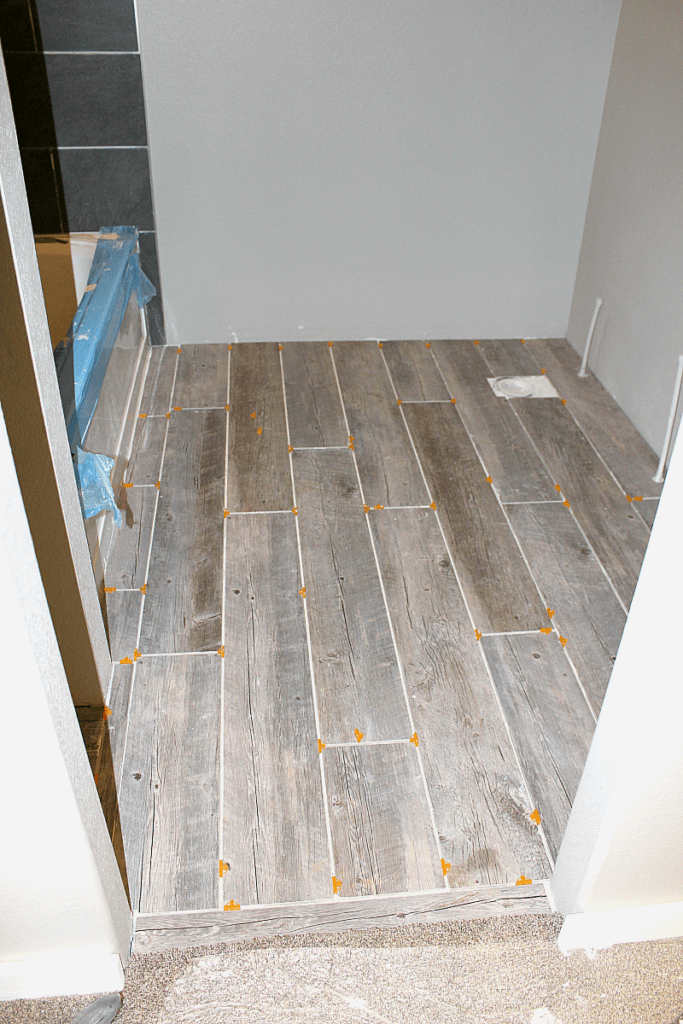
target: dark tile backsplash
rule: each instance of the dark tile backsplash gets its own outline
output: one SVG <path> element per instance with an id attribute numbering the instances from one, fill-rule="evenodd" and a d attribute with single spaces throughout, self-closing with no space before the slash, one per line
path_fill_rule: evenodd
<path id="1" fill-rule="evenodd" d="M 0 0 L 0 36 L 9 82 L 33 226 L 35 234 L 96 231 L 103 225 L 130 224 L 149 234 L 140 236 L 142 266 L 160 293 L 140 60 L 133 0 Z M 159 296 L 148 305 L 151 343 L 164 344 L 163 310 Z"/>
<path id="2" fill-rule="evenodd" d="M 147 149 L 80 149 L 59 151 L 59 158 L 64 198 L 70 232 L 97 231 L 102 226 L 119 224 L 134 225 L 140 230 L 154 230 L 154 224 Z"/>

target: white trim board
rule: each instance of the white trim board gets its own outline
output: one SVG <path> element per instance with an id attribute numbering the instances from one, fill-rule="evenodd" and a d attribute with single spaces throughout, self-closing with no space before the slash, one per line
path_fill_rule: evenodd
<path id="1" fill-rule="evenodd" d="M 124 986 L 124 971 L 120 957 L 116 954 L 89 955 L 44 958 L 0 963 L 0 1001 L 72 995 L 88 995 L 97 993 L 121 991 Z"/>
<path id="2" fill-rule="evenodd" d="M 604 949 L 616 944 L 650 941 L 657 939 L 683 937 L 683 902 L 672 903 L 570 914 L 565 918 L 558 939 L 559 947 L 564 954 L 573 949 Z"/>

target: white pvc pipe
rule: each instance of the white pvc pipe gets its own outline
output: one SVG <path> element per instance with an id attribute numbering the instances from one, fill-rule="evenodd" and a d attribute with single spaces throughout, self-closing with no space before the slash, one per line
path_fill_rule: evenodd
<path id="1" fill-rule="evenodd" d="M 678 360 L 678 366 L 670 410 L 663 447 L 657 471 L 653 478 L 654 482 L 661 483 L 664 478 L 664 471 L 668 457 L 670 448 L 676 413 L 679 401 L 683 379 L 683 355 L 679 355 Z"/>
<path id="2" fill-rule="evenodd" d="M 577 375 L 582 378 L 587 377 L 587 366 L 590 349 L 596 324 L 600 309 L 603 303 L 603 299 L 598 297 L 586 341 L 584 352 L 580 369 Z"/>

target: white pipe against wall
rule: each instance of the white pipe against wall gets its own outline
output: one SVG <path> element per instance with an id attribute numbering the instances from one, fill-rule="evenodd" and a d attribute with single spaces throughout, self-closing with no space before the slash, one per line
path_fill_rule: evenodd
<path id="1" fill-rule="evenodd" d="M 587 377 L 587 366 L 590 349 L 596 324 L 600 309 L 603 303 L 603 299 L 598 297 L 590 325 L 580 369 L 577 375 L 582 378 Z"/>
<path id="2" fill-rule="evenodd" d="M 678 366 L 664 442 L 658 468 L 653 480 L 658 483 L 662 482 L 664 478 L 664 471 L 669 453 L 677 408 L 679 403 L 682 381 L 683 383 L 683 355 L 679 355 L 678 360 Z"/>

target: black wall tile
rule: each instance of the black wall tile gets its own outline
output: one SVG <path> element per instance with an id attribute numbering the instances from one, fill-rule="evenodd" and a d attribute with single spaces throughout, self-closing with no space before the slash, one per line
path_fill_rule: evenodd
<path id="1" fill-rule="evenodd" d="M 53 234 L 68 230 L 59 194 L 59 179 L 55 175 L 49 150 L 22 151 L 21 156 L 30 212 L 34 234 Z"/>
<path id="2" fill-rule="evenodd" d="M 69 232 L 96 231 L 103 225 L 133 225 L 142 230 L 154 230 L 154 224 L 147 149 L 106 150 L 59 150 L 59 159 Z"/>
<path id="3" fill-rule="evenodd" d="M 13 51 L 35 51 L 36 48 L 31 20 L 31 13 L 29 0 L 0 0 L 0 40 L 4 52 Z"/>
<path id="4" fill-rule="evenodd" d="M 153 232 L 139 235 L 139 243 L 141 267 L 157 290 L 157 295 L 147 304 L 147 311 L 151 345 L 165 345 L 165 334 L 156 242 L 156 237 Z"/>
<path id="5" fill-rule="evenodd" d="M 73 51 L 86 50 L 137 51 L 138 44 L 133 0 L 35 0 L 44 50 Z"/>
<path id="6" fill-rule="evenodd" d="M 57 146 L 146 145 L 146 133 L 140 58 L 136 55 L 101 55 L 93 56 L 71 55 L 8 55 L 6 62 L 9 83 L 20 146 Z"/>

